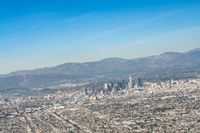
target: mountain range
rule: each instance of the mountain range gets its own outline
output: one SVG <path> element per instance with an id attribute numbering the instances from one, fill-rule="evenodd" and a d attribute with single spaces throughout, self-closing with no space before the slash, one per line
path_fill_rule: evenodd
<path id="1" fill-rule="evenodd" d="M 97 78 L 102 77 L 102 78 L 113 77 L 118 76 L 119 77 L 123 75 L 127 76 L 128 75 L 138 76 L 146 78 L 156 79 L 160 78 L 164 79 L 165 78 L 178 77 L 197 76 L 200 72 L 200 48 L 196 49 L 182 53 L 178 52 L 166 52 L 159 55 L 137 58 L 133 59 L 111 58 L 104 59 L 99 61 L 82 63 L 66 63 L 61 65 L 33 70 L 28 70 L 18 71 L 3 75 L 0 76 L 0 89 L 19 87 L 25 87 L 29 88 L 34 87 L 42 87 L 47 86 L 54 83 L 59 82 L 66 80 L 71 80 L 76 81 L 85 80 L 93 78 Z"/>

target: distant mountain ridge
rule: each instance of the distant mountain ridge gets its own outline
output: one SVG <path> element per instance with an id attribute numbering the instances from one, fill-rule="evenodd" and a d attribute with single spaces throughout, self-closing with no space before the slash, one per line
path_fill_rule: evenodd
<path id="1" fill-rule="evenodd" d="M 200 48 L 192 50 L 183 53 L 173 52 L 166 52 L 159 55 L 152 56 L 133 59 L 112 58 L 104 59 L 99 61 L 82 63 L 66 63 L 61 65 L 33 70 L 28 70 L 13 72 L 9 74 L 0 77 L 0 88 L 13 87 L 17 87 L 15 86 L 21 87 L 23 84 L 23 87 L 32 87 L 46 85 L 50 83 L 56 82 L 67 79 L 80 79 L 86 77 L 95 77 L 99 76 L 106 77 L 112 76 L 129 75 L 129 74 L 141 76 L 145 76 L 154 78 L 157 75 L 165 76 L 170 75 L 174 75 L 182 73 L 186 74 L 195 73 L 200 73 Z M 38 80 L 42 80 L 44 76 L 45 78 L 44 83 L 40 82 L 38 86 Z M 23 76 L 27 76 L 26 82 L 24 82 Z M 15 77 L 19 80 L 14 80 Z"/>

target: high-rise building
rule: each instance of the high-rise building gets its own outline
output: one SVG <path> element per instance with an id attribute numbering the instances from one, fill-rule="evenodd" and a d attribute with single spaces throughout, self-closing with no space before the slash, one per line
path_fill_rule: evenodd
<path id="1" fill-rule="evenodd" d="M 124 90 L 127 86 L 127 82 L 124 80 L 121 81 L 122 85 L 122 87 Z"/>
<path id="2" fill-rule="evenodd" d="M 122 82 L 117 82 L 117 87 L 122 89 L 123 87 L 123 86 Z"/>
<path id="3" fill-rule="evenodd" d="M 113 84 L 114 83 L 110 82 L 106 85 L 108 85 L 108 90 L 107 88 L 109 94 L 110 93 L 111 93 L 113 89 Z"/>
<path id="4" fill-rule="evenodd" d="M 139 89 L 139 87 L 143 87 L 143 80 L 141 78 L 137 78 L 136 83 L 136 85 Z"/>
<path id="5" fill-rule="evenodd" d="M 85 95 L 88 95 L 88 88 L 87 87 L 83 87 Z"/>
<path id="6" fill-rule="evenodd" d="M 132 89 L 133 87 L 133 83 L 132 76 L 130 76 L 129 79 L 128 85 L 128 89 Z"/>
<path id="7" fill-rule="evenodd" d="M 114 87 L 114 83 L 112 81 L 111 83 L 110 81 L 109 86 L 113 88 Z"/>
<path id="8" fill-rule="evenodd" d="M 108 83 L 104 83 L 104 89 L 107 90 L 108 88 Z"/>

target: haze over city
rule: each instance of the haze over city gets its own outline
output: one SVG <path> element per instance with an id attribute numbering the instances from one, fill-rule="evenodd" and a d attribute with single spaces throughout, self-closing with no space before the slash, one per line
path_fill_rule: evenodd
<path id="1" fill-rule="evenodd" d="M 0 133 L 177 133 L 199 133 L 200 129 L 200 7 L 200 0 L 5 0 L 0 2 L 0 100 Z"/>
<path id="2" fill-rule="evenodd" d="M 200 8 L 199 10 L 200 2 L 197 0 L 167 0 L 163 1 L 159 0 L 128 0 L 124 1 L 120 0 L 84 0 L 69 1 L 59 0 L 60 1 L 46 0 L 7 0 L 0 2 L 0 48 L 1 50 L 0 54 L 1 66 L 0 73 L 7 73 L 13 71 L 27 69 L 33 69 L 48 66 L 53 66 L 68 62 L 77 62 L 96 61 L 104 58 L 113 57 L 117 57 L 130 59 L 133 58 L 159 54 L 166 51 L 182 52 L 200 47 Z"/>

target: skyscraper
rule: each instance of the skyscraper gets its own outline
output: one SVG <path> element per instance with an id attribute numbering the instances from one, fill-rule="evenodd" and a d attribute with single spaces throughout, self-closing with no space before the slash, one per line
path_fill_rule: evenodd
<path id="1" fill-rule="evenodd" d="M 137 87 L 140 88 L 138 87 L 143 87 L 143 80 L 141 78 L 137 78 L 136 83 Z"/>
<path id="2" fill-rule="evenodd" d="M 83 87 L 83 88 L 85 95 L 88 95 L 88 88 L 87 87 Z"/>
<path id="3" fill-rule="evenodd" d="M 108 83 L 104 83 L 104 89 L 107 90 L 108 88 Z"/>
<path id="4" fill-rule="evenodd" d="M 128 89 L 132 89 L 133 87 L 133 83 L 132 76 L 130 76 L 129 79 L 128 85 Z"/>

